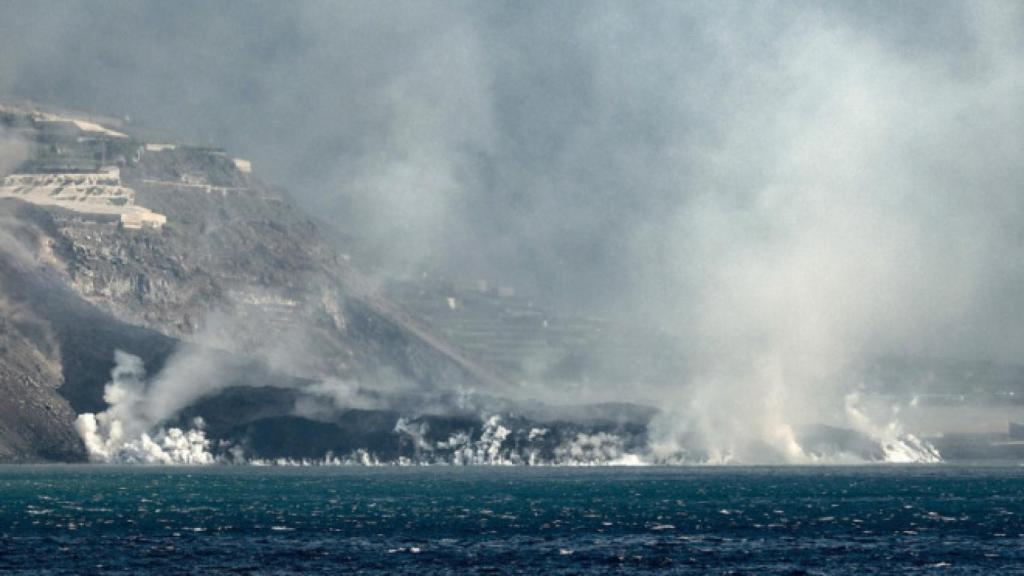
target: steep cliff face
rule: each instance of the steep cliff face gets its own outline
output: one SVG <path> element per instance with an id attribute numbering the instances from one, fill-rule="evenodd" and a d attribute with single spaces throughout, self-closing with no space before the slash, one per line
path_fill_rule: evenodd
<path id="1" fill-rule="evenodd" d="M 81 458 L 84 454 L 68 424 L 75 416 L 67 400 L 57 392 L 63 380 L 59 346 L 51 327 L 33 311 L 16 287 L 8 286 L 12 276 L 24 273 L 5 261 L 0 267 L 4 279 L 0 287 L 3 294 L 0 304 L 0 354 L 4 360 L 0 364 L 0 460 L 30 459 L 34 457 L 60 460 Z"/>
<path id="2" fill-rule="evenodd" d="M 78 407 L 102 405 L 102 386 L 108 378 L 113 348 L 132 347 L 141 355 L 156 362 L 174 349 L 174 340 L 157 332 L 123 322 L 85 300 L 70 288 L 65 274 L 53 218 L 47 211 L 15 201 L 0 201 L 4 249 L 0 254 L 0 345 L 3 351 L 0 360 L 0 458 L 7 460 L 79 460 L 85 456 L 80 440 L 71 427 Z"/>
<path id="3" fill-rule="evenodd" d="M 104 410 L 103 388 L 110 378 L 114 349 L 140 356 L 151 373 L 156 373 L 184 341 L 260 366 L 266 381 L 337 379 L 370 382 L 380 378 L 400 379 L 429 390 L 440 385 L 493 386 L 497 381 L 380 295 L 284 196 L 251 177 L 248 165 L 213 149 L 146 145 L 121 133 L 78 130 L 52 132 L 54 119 L 6 108 L 0 118 L 34 149 L 16 178 L 6 178 L 0 205 L 3 239 L 0 268 L 0 460 L 80 460 L 86 455 L 72 425 L 77 413 Z M 161 217 L 139 222 L 133 216 L 143 210 Z M 116 170 L 99 165 L 104 161 L 117 163 Z"/>

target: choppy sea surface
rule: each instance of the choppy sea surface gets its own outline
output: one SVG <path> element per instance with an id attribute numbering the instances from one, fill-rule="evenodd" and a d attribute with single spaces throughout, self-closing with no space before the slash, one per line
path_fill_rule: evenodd
<path id="1" fill-rule="evenodd" d="M 713 574 L 863 574 L 867 573 L 1024 574 L 1024 467 L 959 468 L 939 465 L 910 467 L 764 468 L 266 468 L 244 467 L 182 468 L 86 466 L 0 467 L 0 574 L 78 574 L 89 573 L 178 574 L 211 573 L 256 574 L 360 573 L 413 574 L 515 573 L 532 574 L 646 573 Z"/>

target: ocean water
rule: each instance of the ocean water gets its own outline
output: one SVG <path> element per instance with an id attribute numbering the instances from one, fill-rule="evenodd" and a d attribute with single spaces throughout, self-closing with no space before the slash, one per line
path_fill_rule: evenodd
<path id="1" fill-rule="evenodd" d="M 88 466 L 0 467 L 0 574 L 72 574 L 95 573 L 168 574 L 224 573 L 239 574 L 377 573 L 386 574 L 589 574 L 593 573 L 764 574 L 1011 574 L 1024 572 L 1024 467 L 960 468 L 939 465 L 814 468 L 450 468 L 279 468 L 233 467 L 185 468 Z"/>

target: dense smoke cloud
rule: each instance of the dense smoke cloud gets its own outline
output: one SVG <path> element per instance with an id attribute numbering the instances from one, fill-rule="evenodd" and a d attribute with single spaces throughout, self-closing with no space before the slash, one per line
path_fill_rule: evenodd
<path id="1" fill-rule="evenodd" d="M 768 59 L 741 73 L 750 81 L 736 97 L 757 105 L 732 105 L 721 142 L 709 151 L 706 176 L 679 215 L 671 261 L 694 306 L 681 309 L 701 341 L 692 350 L 700 363 L 694 385 L 679 401 L 686 407 L 674 416 L 687 435 L 748 461 L 767 446 L 789 461 L 804 461 L 807 456 L 796 439 L 798 429 L 818 422 L 863 428 L 860 412 L 835 410 L 860 382 L 846 379 L 863 360 L 885 354 L 1017 360 L 1021 331 L 1002 322 L 1008 312 L 1019 321 L 1017 310 L 992 292 L 1021 285 L 1021 270 L 1004 256 L 1020 251 L 1021 202 L 1012 191 L 1022 172 L 1001 147 L 1019 147 L 1021 116 L 1015 104 L 1023 86 L 1017 60 L 1005 58 L 1006 30 L 999 29 L 1002 16 L 982 8 L 968 15 L 966 28 L 978 33 L 978 66 L 970 75 L 894 51 L 880 40 L 830 21 L 825 15 L 810 15 L 776 44 Z M 750 178 L 734 188 L 728 183 L 736 178 Z"/>
<path id="2" fill-rule="evenodd" d="M 768 186 L 782 186 L 780 171 L 796 161 L 794 145 L 831 147 L 829 127 L 854 127 L 816 169 L 846 170 L 846 176 L 931 196 L 926 207 L 958 209 L 947 194 L 983 189 L 968 208 L 982 213 L 1007 212 L 985 200 L 995 193 L 1013 203 L 1014 149 L 1019 149 L 1020 117 L 1011 103 L 1019 90 L 1020 11 L 1004 4 L 960 3 L 833 5 L 626 4 L 294 3 L 285 6 L 244 3 L 23 3 L 4 5 L 3 85 L 8 94 L 133 118 L 204 143 L 220 144 L 256 160 L 259 171 L 288 187 L 298 200 L 379 248 L 377 263 L 441 265 L 529 286 L 604 310 L 611 299 L 623 300 L 632 314 L 640 300 L 678 299 L 680 287 L 665 272 L 678 258 L 679 216 L 707 196 L 741 210 Z M 877 155 L 856 169 L 845 163 L 845 152 Z M 924 214 L 925 221 L 937 229 L 950 214 Z"/>
<path id="3" fill-rule="evenodd" d="M 1024 10 L 1012 3 L 509 3 L 128 3 L 22 2 L 0 7 L 0 89 L 8 94 L 134 118 L 252 158 L 263 175 L 287 186 L 301 204 L 364 241 L 373 264 L 402 275 L 423 266 L 522 286 L 568 308 L 654 325 L 677 336 L 694 372 L 664 385 L 615 393 L 617 397 L 674 406 L 673 419 L 687 426 L 665 425 L 665 443 L 691 436 L 735 454 L 757 437 L 799 461 L 796 430 L 811 420 L 850 426 L 851 367 L 876 356 L 896 355 L 1017 361 L 1024 343 L 1022 291 L 1024 144 Z"/>

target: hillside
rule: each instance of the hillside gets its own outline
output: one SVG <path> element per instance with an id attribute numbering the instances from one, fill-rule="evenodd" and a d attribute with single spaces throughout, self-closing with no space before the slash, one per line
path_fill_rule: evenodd
<path id="1" fill-rule="evenodd" d="M 76 413 L 103 410 L 103 386 L 110 378 L 115 348 L 142 357 L 151 373 L 158 371 L 180 342 L 194 342 L 269 365 L 269 371 L 307 379 L 334 378 L 371 382 L 386 372 L 429 390 L 440 382 L 479 386 L 493 376 L 463 358 L 380 297 L 287 199 L 252 176 L 246 163 L 233 161 L 221 150 L 147 143 L 91 122 L 6 105 L 0 111 L 4 130 L 30 149 L 29 159 L 5 177 L 0 192 L 0 215 L 5 236 L 0 291 L 4 313 L 0 330 L 3 345 L 2 382 L 6 392 L 0 400 L 0 459 L 81 459 L 85 455 L 72 427 Z M 137 214 L 160 215 L 140 221 Z"/>
<path id="2" fill-rule="evenodd" d="M 435 418 L 431 433 L 453 427 L 435 420 L 464 422 L 477 441 L 484 430 L 484 404 L 513 411 L 516 406 L 500 399 L 507 385 L 502 377 L 452 344 L 443 333 L 413 317 L 369 282 L 318 226 L 293 206 L 286 195 L 255 178 L 251 164 L 218 149 L 144 140 L 117 120 L 7 105 L 0 107 L 0 127 L 25 150 L 25 158 L 5 174 L 0 191 L 0 220 L 9 241 L 0 255 L 0 296 L 3 306 L 0 417 L 0 460 L 85 460 L 89 455 L 74 427 L 78 413 L 102 413 L 111 403 L 104 395 L 119 350 L 139 359 L 148 377 L 147 394 L 164 380 L 182 379 L 170 393 L 180 397 L 150 425 L 188 427 L 196 415 L 207 421 L 203 451 L 223 439 L 248 450 L 245 457 L 298 456 L 323 458 L 327 453 L 376 446 L 381 457 L 399 457 L 406 434 L 396 428 L 398 418 Z M 609 419 L 585 429 L 616 430 L 627 424 Z M 299 447 L 285 430 L 309 443 Z M 642 442 L 642 426 L 631 431 Z M 423 419 L 417 431 L 430 429 Z M 577 427 L 568 426 L 571 441 Z"/>
<path id="3" fill-rule="evenodd" d="M 119 120 L 23 105 L 0 105 L 0 325 L 0 461 L 232 462 L 306 459 L 319 462 L 572 463 L 634 463 L 650 449 L 649 425 L 669 413 L 620 401 L 636 388 L 685 388 L 688 368 L 671 337 L 646 328 L 560 314 L 509 288 L 424 277 L 414 281 L 372 282 L 351 259 L 344 233 L 304 215 L 286 195 L 255 177 L 252 164 L 216 148 L 194 146 L 151 135 Z M 1020 415 L 1024 369 L 922 359 L 885 359 L 861 369 L 859 391 L 883 413 L 896 405 L 914 406 L 901 420 L 956 458 L 1019 457 L 1022 444 L 1003 430 Z M 813 458 L 853 453 L 869 460 L 889 459 L 890 447 L 865 433 L 819 425 L 797 433 Z M 665 461 L 704 461 L 699 439 L 685 438 L 697 448 L 667 455 Z M 933 460 L 930 450 L 915 444 L 908 447 Z M 777 462 L 782 456 L 766 451 L 762 461 Z"/>

